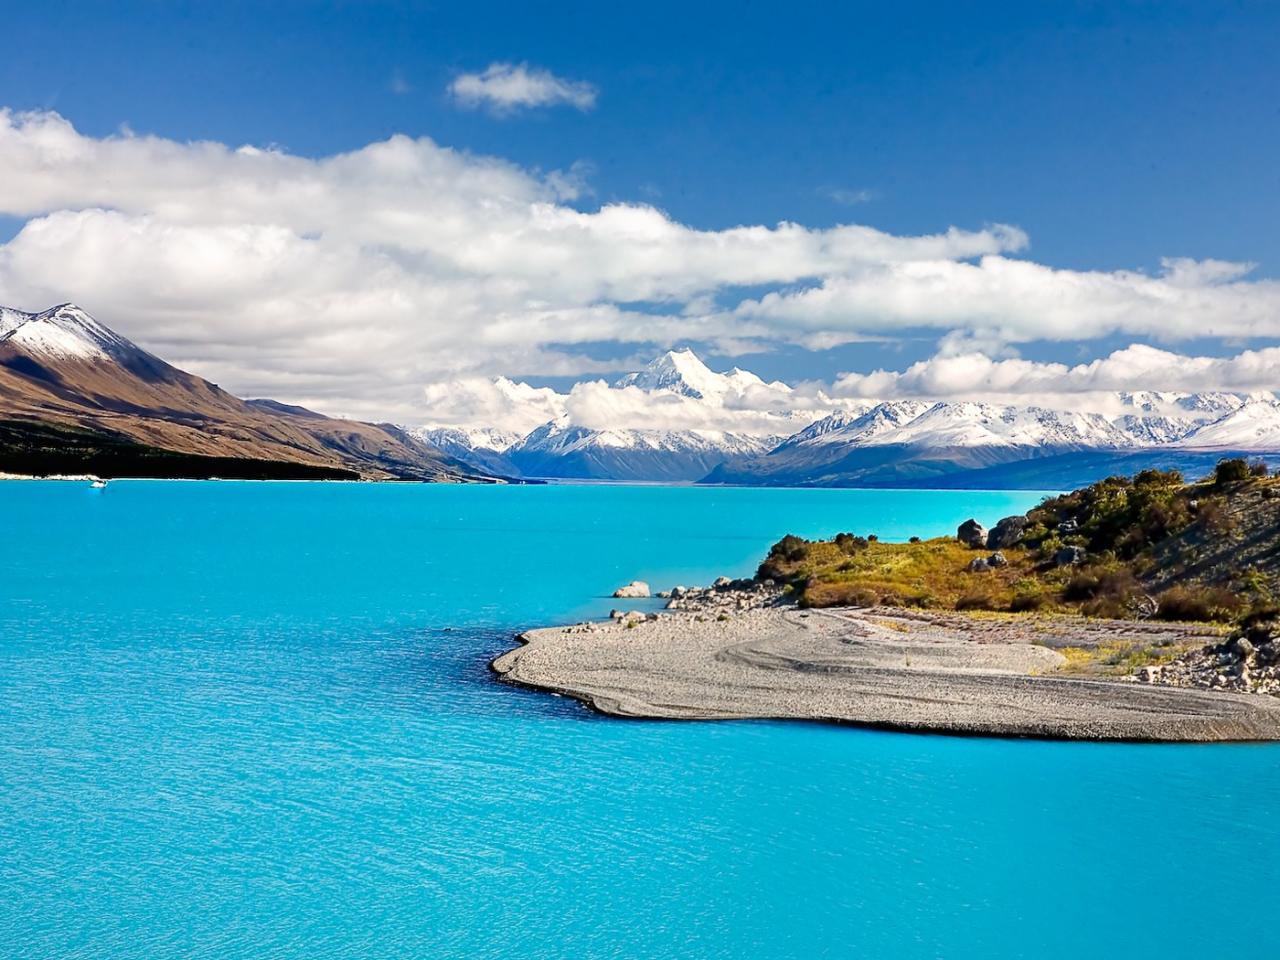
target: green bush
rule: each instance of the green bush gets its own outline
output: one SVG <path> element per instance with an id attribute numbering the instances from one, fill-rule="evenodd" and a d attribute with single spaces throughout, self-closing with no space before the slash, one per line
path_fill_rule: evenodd
<path id="1" fill-rule="evenodd" d="M 852 554 L 867 547 L 872 538 L 863 537 L 850 533 L 838 533 L 834 539 L 835 545 L 844 552 L 848 554 Z"/>
<path id="2" fill-rule="evenodd" d="M 1244 481 L 1250 478 L 1250 470 L 1248 462 L 1242 458 L 1231 458 L 1220 460 L 1216 466 L 1214 476 L 1214 484 L 1220 487 Z"/>

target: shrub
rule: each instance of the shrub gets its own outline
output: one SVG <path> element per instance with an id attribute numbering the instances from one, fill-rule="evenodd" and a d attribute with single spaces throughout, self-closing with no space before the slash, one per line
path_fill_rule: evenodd
<path id="1" fill-rule="evenodd" d="M 848 596 L 847 601 L 849 605 L 857 607 L 871 607 L 876 606 L 879 602 L 879 597 L 875 591 L 868 588 L 860 588 L 855 590 Z"/>
<path id="2" fill-rule="evenodd" d="M 1216 465 L 1214 476 L 1214 484 L 1219 487 L 1241 482 L 1250 478 L 1249 464 L 1242 458 L 1230 458 L 1221 460 Z"/>
<path id="3" fill-rule="evenodd" d="M 1030 586 L 1024 586 L 1022 580 L 1014 586 L 1014 593 L 1010 603 L 1010 611 L 1015 612 L 1028 612 L 1041 609 L 1048 604 L 1049 598 L 1039 586 L 1032 581 Z"/>
<path id="4" fill-rule="evenodd" d="M 1171 588 L 1160 595 L 1157 617 L 1163 620 L 1178 620 L 1204 622 L 1229 621 L 1239 614 L 1245 605 L 1241 597 L 1232 591 L 1221 587 L 1190 585 L 1179 585 Z"/>
<path id="5" fill-rule="evenodd" d="M 1049 598 L 1042 593 L 1014 595 L 1010 603 L 1010 611 L 1015 613 L 1039 611 L 1049 604 Z"/>
<path id="6" fill-rule="evenodd" d="M 1123 619 L 1130 615 L 1130 609 L 1125 598 L 1109 595 L 1100 595 L 1081 605 L 1081 611 L 1084 615 L 1097 618 L 1118 619 Z"/>
<path id="7" fill-rule="evenodd" d="M 1271 587 L 1267 578 L 1262 572 L 1252 568 L 1238 577 L 1234 586 L 1239 593 L 1247 594 L 1261 601 L 1270 601 L 1272 597 Z"/>
<path id="8" fill-rule="evenodd" d="M 997 605 L 994 599 L 990 594 L 977 592 L 969 592 L 958 597 L 955 603 L 955 609 L 959 611 L 970 611 L 974 610 L 989 611 L 997 609 Z"/>
<path id="9" fill-rule="evenodd" d="M 1200 501 L 1196 513 L 1197 520 L 1204 529 L 1212 533 L 1225 533 L 1230 531 L 1233 525 L 1230 516 L 1225 507 L 1222 499 L 1216 497 Z"/>
<path id="10" fill-rule="evenodd" d="M 807 558 L 810 544 L 802 538 L 788 534 L 772 546 L 766 558 L 759 567 L 756 574 L 756 580 L 772 579 L 780 581 L 788 580 L 787 566 L 798 564 Z"/>
<path id="11" fill-rule="evenodd" d="M 1266 462 L 1261 460 L 1256 460 L 1249 464 L 1249 471 L 1252 477 L 1263 478 L 1269 476 L 1269 469 Z"/>
<path id="12" fill-rule="evenodd" d="M 864 537 L 855 535 L 851 533 L 839 533 L 834 537 L 834 542 L 837 547 L 845 553 L 852 554 L 867 547 L 871 538 Z"/>
<path id="13" fill-rule="evenodd" d="M 804 559 L 808 551 L 808 542 L 797 536 L 788 534 L 779 541 L 770 549 L 769 556 L 784 559 L 790 562 L 798 562 Z"/>

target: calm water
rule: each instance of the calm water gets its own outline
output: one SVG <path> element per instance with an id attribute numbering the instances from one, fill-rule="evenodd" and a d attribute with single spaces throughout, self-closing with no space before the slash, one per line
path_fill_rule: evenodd
<path id="1" fill-rule="evenodd" d="M 496 686 L 485 667 L 519 626 L 601 614 L 612 604 L 601 595 L 635 576 L 663 586 L 749 572 L 768 544 L 785 532 L 879 531 L 885 537 L 940 533 L 972 513 L 989 522 L 1036 499 L 1027 494 L 556 487 L 527 488 L 119 482 L 96 494 L 80 484 L 0 483 L 5 548 L 0 555 L 0 957 L 623 957 L 1277 957 L 1273 920 L 1280 919 L 1280 747 L 1072 745 L 896 735 L 814 725 L 617 721 L 594 716 L 567 700 Z"/>

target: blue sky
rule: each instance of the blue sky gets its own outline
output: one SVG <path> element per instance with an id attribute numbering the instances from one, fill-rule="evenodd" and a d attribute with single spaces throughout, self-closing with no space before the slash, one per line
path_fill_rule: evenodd
<path id="1" fill-rule="evenodd" d="M 171 137 L 283 145 L 295 152 L 323 156 L 401 131 L 551 170 L 586 160 L 597 199 L 651 199 L 685 222 L 706 228 L 791 219 L 818 226 L 856 218 L 893 232 L 918 232 L 997 221 L 1018 224 L 1030 233 L 1035 257 L 1056 265 L 1083 268 L 1151 267 L 1168 255 L 1256 261 L 1269 276 L 1280 270 L 1280 168 L 1280 99 L 1275 98 L 1280 9 L 1276 4 L 1182 3 L 663 4 L 275 3 L 6 3 L 10 42 L 0 63 L 0 89 L 11 108 L 55 108 L 88 133 L 110 133 L 122 125 Z M 600 87 L 597 111 L 550 110 L 495 123 L 487 114 L 456 111 L 442 92 L 453 75 L 494 61 L 528 61 Z M 831 197 L 840 191 L 870 198 L 848 206 Z M 396 76 L 411 89 L 393 93 Z"/>
<path id="2" fill-rule="evenodd" d="M 1027 243 L 1006 253 L 1057 269 L 1159 273 L 1166 256 L 1254 263 L 1250 281 L 1280 276 L 1280 103 L 1275 38 L 1280 35 L 1280 5 L 1244 3 L 1099 3 L 733 4 L 276 3 L 2 3 L 7 45 L 0 63 L 0 108 L 57 112 L 87 138 L 110 138 L 124 129 L 182 143 L 193 139 L 277 147 L 291 155 L 318 159 L 401 134 L 512 162 L 535 176 L 574 168 L 587 188 L 563 204 L 587 212 L 611 202 L 654 204 L 676 222 L 702 231 L 791 220 L 814 230 L 855 222 L 898 237 L 1009 224 L 1027 233 Z M 766 374 L 794 377 L 908 362 L 932 354 L 944 329 L 902 322 L 894 331 L 818 349 L 783 337 L 748 364 Z M 446 89 L 457 77 L 497 63 L 526 64 L 596 90 L 593 109 L 560 106 L 507 112 L 462 108 Z M 1011 350 L 1026 358 L 1072 362 L 1159 337 L 1139 328 L 1095 332 L 1079 341 L 1022 336 Z M 1266 344 L 1257 324 L 1222 336 L 1210 321 L 1207 337 L 1181 339 L 1181 349 L 1216 355 Z M 575 340 L 580 354 L 633 356 L 646 348 L 604 337 L 596 344 Z M 549 382 L 576 376 L 573 370 L 542 369 L 521 355 L 514 370 Z M 5 209 L 0 238 L 15 233 L 32 214 Z"/>

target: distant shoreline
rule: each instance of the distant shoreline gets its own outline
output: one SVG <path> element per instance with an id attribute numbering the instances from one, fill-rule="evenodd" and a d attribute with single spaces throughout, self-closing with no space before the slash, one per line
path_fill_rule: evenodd
<path id="1" fill-rule="evenodd" d="M 1169 742 L 1280 740 L 1280 700 L 1273 697 L 1138 683 L 1134 678 L 1101 677 L 1072 672 L 1063 652 L 1139 636 L 1149 642 L 1208 642 L 1220 634 L 1205 626 L 1026 616 L 991 619 L 878 608 L 811 611 L 775 607 L 716 617 L 682 612 L 631 623 L 615 622 L 530 630 L 519 637 L 522 645 L 495 658 L 491 668 L 507 683 L 568 695 L 612 716 L 675 719 L 794 719 L 835 722 L 902 731 L 1046 739 Z"/>

